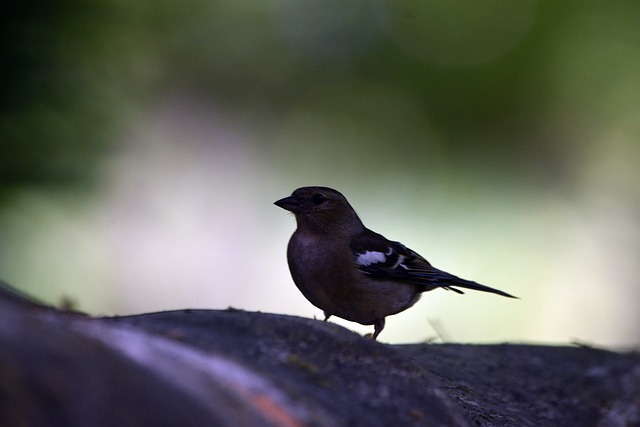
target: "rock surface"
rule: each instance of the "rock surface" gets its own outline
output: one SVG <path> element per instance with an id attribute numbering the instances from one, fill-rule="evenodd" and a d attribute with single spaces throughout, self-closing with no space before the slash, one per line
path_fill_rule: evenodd
<path id="1" fill-rule="evenodd" d="M 440 344 L 387 345 L 364 338 L 334 324 L 297 317 L 232 310 L 187 310 L 98 319 L 39 305 L 4 287 L 0 287 L 0 426 L 161 426 L 165 425 L 266 426 L 361 426 L 384 425 L 462 426 L 640 426 L 640 357 L 636 354 L 623 354 L 589 348 L 516 345 L 466 345 Z"/>

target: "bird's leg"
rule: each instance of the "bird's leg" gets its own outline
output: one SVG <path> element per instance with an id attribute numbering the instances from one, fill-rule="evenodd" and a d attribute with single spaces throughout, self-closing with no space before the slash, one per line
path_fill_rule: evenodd
<path id="1" fill-rule="evenodd" d="M 325 311 L 323 312 L 325 317 L 324 319 L 325 323 L 331 316 L 332 315 Z"/>
<path id="2" fill-rule="evenodd" d="M 376 341 L 377 337 L 384 328 L 385 324 L 385 318 L 381 318 L 381 319 L 376 320 L 374 324 L 374 332 L 372 336 L 372 339 Z"/>

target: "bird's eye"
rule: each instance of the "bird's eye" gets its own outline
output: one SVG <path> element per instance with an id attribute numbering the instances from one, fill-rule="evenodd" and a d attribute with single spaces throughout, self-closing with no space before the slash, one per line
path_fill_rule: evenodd
<path id="1" fill-rule="evenodd" d="M 324 195 L 319 193 L 317 193 L 313 195 L 311 199 L 314 204 L 319 205 L 323 203 L 326 199 Z"/>

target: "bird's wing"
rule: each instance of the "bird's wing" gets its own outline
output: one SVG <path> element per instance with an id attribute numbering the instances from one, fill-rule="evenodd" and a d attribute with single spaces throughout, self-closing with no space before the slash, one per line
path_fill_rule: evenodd
<path id="1" fill-rule="evenodd" d="M 425 259 L 415 252 L 398 242 L 388 240 L 383 236 L 368 229 L 353 238 L 350 245 L 358 268 L 366 274 L 376 278 L 397 280 L 421 286 L 428 290 L 438 287 L 463 294 L 457 287 L 493 293 L 507 297 L 516 298 L 511 295 L 499 290 L 457 277 L 434 267 Z"/>

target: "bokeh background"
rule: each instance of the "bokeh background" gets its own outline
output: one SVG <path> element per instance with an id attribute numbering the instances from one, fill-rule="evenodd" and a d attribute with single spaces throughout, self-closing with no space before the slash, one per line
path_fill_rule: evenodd
<path id="1" fill-rule="evenodd" d="M 635 1 L 478 0 L 473 2 L 424 0 L 229 1 L 51 0 L 46 2 L 8 0 L 1 8 L 3 83 L 0 125 L 0 278 L 36 297 L 58 305 L 63 299 L 92 314 L 124 314 L 184 308 L 228 308 L 322 317 L 301 295 L 290 280 L 285 258 L 286 243 L 295 226 L 293 217 L 271 204 L 299 186 L 317 184 L 337 188 L 350 199 L 367 226 L 420 252 L 437 267 L 520 296 L 518 301 L 477 293 L 429 292 L 413 309 L 388 319 L 382 341 L 403 342 L 437 339 L 476 342 L 520 341 L 554 343 L 577 341 L 617 348 L 640 345 L 640 5 Z M 340 323 L 362 333 L 372 329 L 336 319 Z"/>

